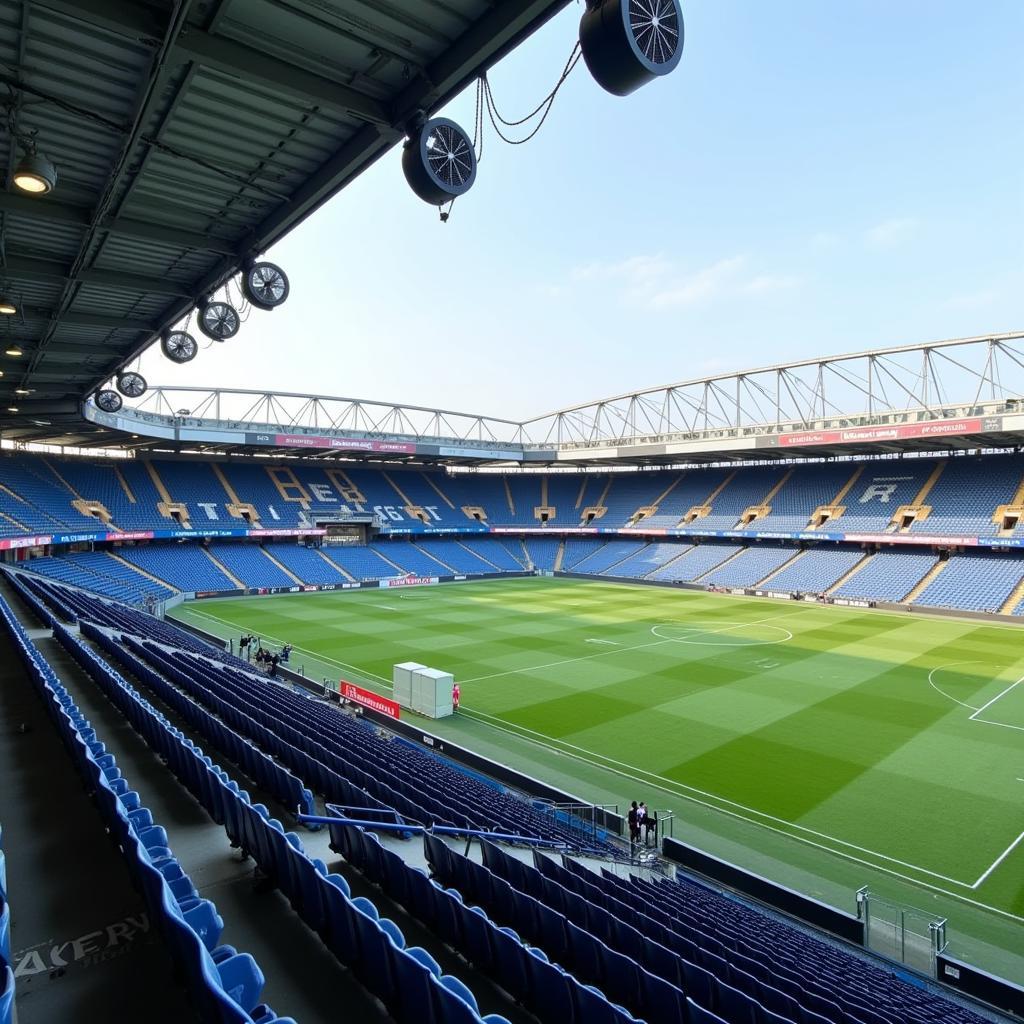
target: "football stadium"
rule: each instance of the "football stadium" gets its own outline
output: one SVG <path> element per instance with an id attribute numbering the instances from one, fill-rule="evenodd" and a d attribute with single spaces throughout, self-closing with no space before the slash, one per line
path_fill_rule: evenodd
<path id="1" fill-rule="evenodd" d="M 0 897 L 0 1024 L 357 1022 L 419 1024 L 970 1024 L 1024 1019 L 1024 331 L 990 328 L 1001 294 L 1021 294 L 1019 271 L 939 299 L 903 247 L 960 270 L 976 257 L 956 231 L 1020 233 L 982 187 L 943 191 L 938 144 L 883 86 L 847 80 L 860 32 L 878 36 L 868 4 L 770 16 L 790 45 L 749 103 L 728 92 L 770 28 L 760 4 L 694 7 L 664 0 L 0 0 L 6 175 L 0 198 Z M 796 203 L 848 215 L 869 187 L 896 196 L 901 169 L 865 152 L 885 149 L 878 117 L 937 167 L 934 182 L 910 175 L 906 192 L 949 211 L 938 238 L 922 211 L 843 231 L 790 224 L 784 201 L 755 212 L 759 175 L 791 179 Z M 948 74 L 953 122 L 979 141 L 998 131 L 970 103 L 1002 102 L 1020 10 L 994 3 L 968 31 L 1005 37 L 1007 59 Z M 806 237 L 801 273 L 747 251 L 683 274 L 681 259 L 731 231 L 781 230 Z M 831 130 L 857 150 L 848 184 L 816 190 L 798 168 L 826 166 Z M 757 127 L 785 82 L 823 125 L 818 147 L 786 116 Z M 871 61 L 931 111 L 899 46 L 879 40 Z M 913 60 L 940 66 L 962 41 L 939 29 Z M 874 276 L 813 284 L 846 258 Z M 738 133 L 779 136 L 760 164 Z M 918 41 L 918 16 L 902 11 L 889 30 Z M 643 251 L 638 237 L 665 219 L 664 241 Z M 973 160 L 971 171 L 1009 188 L 1003 171 Z M 650 127 L 678 116 L 683 145 Z M 572 269 L 547 281 L 557 247 Z M 375 398 L 344 397 L 365 378 Z M 821 115 L 848 93 L 846 114 Z"/>

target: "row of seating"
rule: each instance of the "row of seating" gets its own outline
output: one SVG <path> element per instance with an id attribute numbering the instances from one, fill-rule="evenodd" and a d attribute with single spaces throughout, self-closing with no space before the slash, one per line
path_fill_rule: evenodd
<path id="1" fill-rule="evenodd" d="M 2 845 L 2 823 L 0 823 L 0 1024 L 12 1024 L 15 989 L 15 978 L 11 963 L 10 932 L 11 913 L 7 898 L 7 886 L 5 856 Z"/>
<path id="2" fill-rule="evenodd" d="M 168 683 L 160 674 L 152 670 L 142 659 L 130 655 L 125 646 L 132 643 L 130 638 L 110 633 L 85 620 L 81 625 L 81 633 L 111 655 L 122 656 L 137 680 L 144 685 L 165 705 L 173 709 L 187 725 L 191 731 L 237 766 L 265 792 L 297 814 L 316 814 L 316 806 L 312 793 L 286 768 L 269 757 L 254 744 L 226 725 L 198 702 Z"/>
<path id="3" fill-rule="evenodd" d="M 639 527 L 676 528 L 693 508 L 707 510 L 696 522 L 708 530 L 806 531 L 817 508 L 839 506 L 828 525 L 846 532 L 876 533 L 890 529 L 897 508 L 917 502 L 928 508 L 908 529 L 913 533 L 997 536 L 1004 526 L 995 509 L 1019 500 L 1024 479 L 1024 462 L 1019 454 L 980 456 L 966 454 L 940 459 L 871 460 L 830 464 L 772 465 L 605 474 L 577 473 L 446 474 L 442 471 L 399 468 L 389 470 L 300 463 L 278 466 L 261 462 L 226 462 L 219 465 L 173 460 L 105 460 L 101 463 L 72 458 L 54 459 L 19 452 L 0 459 L 0 535 L 101 529 L 108 525 L 74 506 L 79 499 L 102 504 L 113 530 L 177 528 L 180 521 L 158 510 L 165 496 L 185 510 L 184 520 L 195 528 L 240 526 L 236 500 L 252 507 L 255 522 L 264 527 L 309 527 L 323 514 L 376 513 L 385 524 L 408 534 L 457 529 L 469 532 L 490 527 L 577 527 L 588 524 L 587 509 L 605 509 L 595 525 L 624 530 L 638 520 Z M 771 510 L 745 525 L 741 519 L 749 508 L 766 506 Z M 482 522 L 463 509 L 483 509 Z"/>
<path id="4" fill-rule="evenodd" d="M 819 1024 L 823 1020 L 849 1024 L 983 1024 L 977 1014 L 896 977 L 894 973 L 780 923 L 751 909 L 732 911 L 739 905 L 693 883 L 679 883 L 707 894 L 699 906 L 685 910 L 665 906 L 660 887 L 652 889 L 637 880 L 627 883 L 605 870 L 600 877 L 567 858 L 563 865 L 537 854 L 533 868 L 490 845 L 484 847 L 484 865 L 490 876 L 480 874 L 485 869 L 449 858 L 449 870 L 466 872 L 486 890 L 497 878 L 549 908 L 557 909 L 614 948 L 676 984 L 682 960 L 683 978 L 695 983 L 690 965 L 699 965 L 714 978 L 717 989 L 697 1001 L 732 1021 L 776 1020 L 765 1016 L 759 1007 L 785 1021 Z M 661 947 L 651 951 L 650 941 Z"/>
<path id="5" fill-rule="evenodd" d="M 457 770 L 445 761 L 407 743 L 383 739 L 372 728 L 332 707 L 257 676 L 250 672 L 163 650 L 127 637 L 124 645 L 181 686 L 265 750 L 289 765 L 295 773 L 313 785 L 313 780 L 301 767 L 305 757 L 312 756 L 408 820 L 422 824 L 437 823 L 555 841 L 574 848 L 587 844 L 596 849 L 607 850 L 602 838 L 581 838 L 578 830 L 508 792 Z M 332 801 L 348 805 L 359 805 L 347 790 L 341 800 L 329 789 L 320 789 Z"/>
<path id="6" fill-rule="evenodd" d="M 55 629 L 62 643 L 152 749 L 216 822 L 223 825 L 231 844 L 253 859 L 268 883 L 279 889 L 305 924 L 317 933 L 334 955 L 403 1024 L 509 1024 L 500 1014 L 481 1014 L 472 992 L 457 977 L 444 975 L 425 949 L 407 949 L 404 936 L 395 922 L 381 918 L 375 904 L 364 897 L 353 898 L 343 875 L 330 874 L 324 861 L 308 857 L 298 834 L 286 831 L 281 823 L 206 756 L 102 659 L 59 623 Z M 203 1020 L 268 1023 L 276 1019 L 267 1008 L 252 1006 L 263 980 L 251 959 L 235 954 L 231 947 L 219 947 L 209 955 L 220 971 L 239 979 L 230 991 L 251 1016 L 203 1013 Z M 190 884 L 180 869 L 172 870 L 165 855 L 157 862 L 178 892 L 188 894 Z M 140 834 L 150 850 L 163 854 L 167 833 L 148 824 Z M 215 916 L 212 927 L 204 933 L 208 948 L 220 933 Z M 257 973 L 251 978 L 242 978 L 239 961 L 248 962 Z"/>
<path id="7" fill-rule="evenodd" d="M 155 824 L 148 809 L 143 807 L 100 740 L 46 660 L 39 653 L 5 601 L 0 598 L 0 618 L 73 759 L 87 790 L 94 794 L 101 815 L 123 853 L 130 875 L 142 894 L 151 922 L 165 943 L 184 980 L 189 997 L 202 1020 L 211 1024 L 269 1024 L 280 1019 L 283 1024 L 295 1024 L 290 1018 L 278 1018 L 271 1008 L 258 1002 L 264 978 L 254 959 L 228 946 L 217 946 L 224 925 L 212 901 L 201 899 L 169 849 L 166 830 Z M 81 643 L 59 623 L 53 622 L 55 636 L 73 653 Z M 104 676 L 105 681 L 127 688 L 125 682 Z M 174 739 L 179 744 L 188 742 L 179 732 Z"/>
<path id="8" fill-rule="evenodd" d="M 374 833 L 351 825 L 331 826 L 332 848 L 383 892 L 505 990 L 544 1024 L 566 1024 L 572 1020 L 592 1024 L 632 1024 L 637 1020 L 625 1007 L 610 1002 L 598 986 L 586 985 L 549 958 L 543 949 L 523 941 L 513 928 L 499 926 L 481 907 L 466 904 L 458 890 L 441 886 L 421 869 L 410 868 L 398 854 L 386 848 Z M 444 843 L 438 837 L 427 837 L 427 843 Z M 686 1024 L 686 1017 L 678 1017 L 674 1024 Z"/>

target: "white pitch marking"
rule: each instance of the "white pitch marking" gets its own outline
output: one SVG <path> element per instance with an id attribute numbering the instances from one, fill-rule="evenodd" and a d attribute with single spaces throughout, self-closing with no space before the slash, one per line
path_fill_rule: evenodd
<path id="1" fill-rule="evenodd" d="M 979 878 L 970 888 L 977 889 L 1013 851 L 1024 838 L 1024 831 L 1020 834 Z"/>
<path id="2" fill-rule="evenodd" d="M 399 609 L 395 606 L 385 604 L 375 603 L 374 606 L 380 608 L 387 610 L 394 611 L 399 611 Z"/>
<path id="3" fill-rule="evenodd" d="M 673 782 L 653 773 L 649 773 L 623 762 L 598 754 L 562 740 L 557 741 L 565 750 L 548 742 L 550 737 L 523 726 L 508 727 L 504 720 L 467 707 L 473 716 L 490 720 L 486 724 L 512 735 L 519 735 L 519 731 L 532 734 L 522 738 L 596 766 L 639 781 L 645 781 L 621 769 L 638 772 L 660 782 L 670 782 L 670 786 L 654 784 L 665 791 L 749 822 L 766 827 L 814 845 L 819 845 L 799 835 L 795 836 L 778 827 L 753 820 L 749 814 L 800 831 L 923 873 L 944 881 L 970 888 L 969 883 L 943 875 L 920 866 L 838 838 L 770 814 L 718 795 L 681 782 Z M 741 814 L 689 795 L 681 790 L 724 803 L 748 814 Z"/>
<path id="4" fill-rule="evenodd" d="M 588 643 L 600 644 L 616 646 L 621 646 L 620 642 L 594 638 L 590 638 L 584 641 Z"/>
<path id="5" fill-rule="evenodd" d="M 1008 686 L 995 697 L 978 709 L 970 717 L 973 721 L 985 710 L 1024 681 L 1024 675 Z M 1002 724 L 1000 723 L 988 723 L 991 724 Z"/>
<path id="6" fill-rule="evenodd" d="M 678 641 L 667 639 L 661 639 L 656 641 L 627 647 L 623 646 L 621 650 L 599 652 L 591 655 L 561 660 L 554 662 L 496 673 L 463 681 L 466 684 L 514 675 L 524 675 L 544 669 L 570 664 L 618 653 L 625 653 Z M 795 612 L 789 612 L 752 622 L 739 624 L 734 623 L 719 630 L 703 630 L 703 636 L 735 628 L 739 625 L 748 626 L 759 625 L 780 618 L 795 614 Z"/>

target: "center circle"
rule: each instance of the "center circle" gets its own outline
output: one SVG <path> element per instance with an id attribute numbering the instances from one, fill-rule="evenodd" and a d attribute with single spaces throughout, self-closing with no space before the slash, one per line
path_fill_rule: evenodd
<path id="1" fill-rule="evenodd" d="M 660 624 L 651 628 L 652 634 L 666 641 L 685 644 L 721 647 L 747 647 L 780 644 L 793 639 L 793 633 L 781 627 L 760 623 L 723 622 L 709 623 L 687 623 L 677 622 Z"/>

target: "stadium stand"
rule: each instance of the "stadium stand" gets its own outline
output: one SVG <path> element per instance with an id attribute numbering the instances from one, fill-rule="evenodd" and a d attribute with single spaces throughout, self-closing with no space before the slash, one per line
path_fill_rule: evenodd
<path id="1" fill-rule="evenodd" d="M 277 543 L 267 547 L 267 552 L 275 559 L 306 583 L 317 585 L 342 583 L 349 581 L 350 577 L 345 575 L 335 564 L 324 557 L 318 549 L 292 543 Z"/>
<path id="2" fill-rule="evenodd" d="M 387 541 L 377 547 L 378 552 L 385 558 L 401 567 L 404 572 L 414 575 L 428 577 L 443 574 L 451 575 L 452 568 L 439 561 L 420 546 L 409 541 L 396 541 Z"/>
<path id="3" fill-rule="evenodd" d="M 321 514 L 375 513 L 385 532 L 364 546 L 332 546 L 317 554 L 288 543 L 265 548 L 219 539 L 205 553 L 192 545 L 119 546 L 109 552 L 68 552 L 58 547 L 24 564 L 38 573 L 135 604 L 166 598 L 172 591 L 205 591 L 335 584 L 410 574 L 427 576 L 559 569 L 615 578 L 752 586 L 769 577 L 772 588 L 820 592 L 840 584 L 836 598 L 906 601 L 910 594 L 915 604 L 1019 614 L 1012 553 L 997 573 L 995 561 L 955 562 L 911 595 L 924 573 L 902 588 L 911 566 L 933 566 L 937 555 L 924 551 L 880 551 L 861 568 L 846 549 L 815 549 L 782 568 L 760 547 L 729 561 L 737 549 L 710 538 L 694 545 L 642 536 L 557 536 L 561 528 L 574 529 L 588 516 L 601 530 L 670 529 L 682 524 L 697 533 L 722 529 L 753 533 L 813 530 L 815 511 L 825 509 L 819 532 L 911 536 L 1017 537 L 1024 484 L 1024 457 L 1014 454 L 971 457 L 882 459 L 794 465 L 588 474 L 444 474 L 431 470 L 338 467 L 136 459 L 77 459 L 14 453 L 0 457 L 0 537 L 87 530 L 116 536 L 121 531 L 264 527 L 305 529 Z M 486 524 L 540 528 L 539 509 L 546 509 L 552 537 L 502 538 L 473 535 L 486 527 L 462 510 L 484 509 Z M 460 536 L 429 536 L 430 529 L 466 531 Z M 386 537 L 389 530 L 413 536 L 415 543 Z"/>
<path id="4" fill-rule="evenodd" d="M 777 570 L 797 554 L 797 549 L 792 547 L 758 546 L 751 546 L 740 551 L 738 555 L 701 578 L 701 582 L 712 585 L 736 587 L 753 587 Z"/>
<path id="5" fill-rule="evenodd" d="M 354 580 L 375 580 L 392 578 L 404 575 L 404 569 L 388 561 L 378 553 L 377 548 L 372 546 L 349 546 L 339 545 L 324 549 L 323 555 L 347 573 Z"/>
<path id="6" fill-rule="evenodd" d="M 774 488 L 783 480 L 787 471 L 777 467 L 748 467 L 732 476 L 711 503 L 711 513 L 697 522 L 701 528 L 712 530 L 731 530 L 737 528 L 740 518 L 748 508 L 761 505 Z"/>
<path id="7" fill-rule="evenodd" d="M 41 656 L 5 601 L 0 600 L 0 618 L 77 768 L 119 848 L 143 898 L 152 925 L 179 970 L 180 979 L 201 1019 L 226 1024 L 268 1024 L 276 1020 L 293 1024 L 290 1018 L 280 1018 L 267 1006 L 258 1002 L 265 979 L 251 955 L 238 953 L 233 947 L 217 945 L 224 924 L 212 902 L 201 897 L 172 854 L 166 830 L 157 824 L 118 770 L 117 764 L 48 663 Z M 140 698 L 129 686 L 67 630 L 56 623 L 55 636 L 78 659 L 88 665 L 100 687 L 115 689 L 158 729 L 167 742 L 150 741 L 155 751 L 190 761 L 196 779 L 208 770 L 199 752 Z M 226 790 L 227 776 L 220 780 Z M 3 995 L 0 1008 L 9 1000 Z"/>
<path id="8" fill-rule="evenodd" d="M 555 538 L 538 538 L 532 537 L 525 540 L 524 545 L 530 563 L 534 568 L 544 570 L 554 570 L 561 542 Z"/>
<path id="9" fill-rule="evenodd" d="M 248 543 L 222 543 L 211 543 L 207 549 L 210 555 L 248 588 L 290 587 L 297 581 L 287 574 L 268 557 L 261 546 Z"/>
<path id="10" fill-rule="evenodd" d="M 685 880 L 650 883 L 634 878 L 627 882 L 606 870 L 599 876 L 567 857 L 560 864 L 537 850 L 532 866 L 489 843 L 483 843 L 483 865 L 473 861 L 428 835 L 424 847 L 436 879 L 487 914 L 501 915 L 518 936 L 557 957 L 560 964 L 581 982 L 605 986 L 608 1000 L 622 1004 L 628 1012 L 656 1024 L 685 1020 L 862 1022 L 866 1024 L 982 1024 L 980 1016 L 872 964 Z M 704 1007 L 712 1016 L 692 1016 L 692 1006 Z"/>
<path id="11" fill-rule="evenodd" d="M 1005 556 L 985 554 L 960 554 L 952 556 L 934 579 L 916 598 L 916 602 L 932 607 L 953 608 L 990 612 L 998 612 L 1020 581 L 1024 561 L 1018 556 Z"/>
<path id="12" fill-rule="evenodd" d="M 514 552 L 501 541 L 491 538 L 468 537 L 461 540 L 462 545 L 485 560 L 494 570 L 516 572 L 525 568 L 525 556 L 522 550 L 522 546 L 517 541 L 518 553 Z"/>
<path id="13" fill-rule="evenodd" d="M 802 531 L 808 529 L 810 517 L 818 507 L 831 505 L 844 486 L 849 482 L 855 471 L 848 463 L 837 465 L 794 466 L 782 486 L 770 501 L 771 512 L 767 515 L 753 520 L 747 527 L 752 530 L 766 530 Z"/>
<path id="14" fill-rule="evenodd" d="M 604 574 L 612 577 L 641 579 L 649 576 L 654 579 L 654 573 L 688 549 L 690 545 L 677 542 L 648 543 L 639 550 L 620 561 L 608 569 Z"/>
<path id="15" fill-rule="evenodd" d="M 172 546 L 158 545 L 122 548 L 119 553 L 127 561 L 181 591 L 211 591 L 236 589 L 236 584 L 220 570 L 202 548 L 187 544 L 180 544 Z"/>
<path id="16" fill-rule="evenodd" d="M 765 580 L 764 585 L 772 590 L 779 591 L 821 593 L 836 583 L 865 557 L 864 551 L 833 548 L 812 548 L 805 551 Z"/>
<path id="17" fill-rule="evenodd" d="M 605 543 L 602 539 L 593 537 L 568 537 L 565 542 L 563 556 L 560 568 L 566 571 L 575 571 L 576 565 L 597 552 Z"/>
<path id="18" fill-rule="evenodd" d="M 841 598 L 898 602 L 903 600 L 937 562 L 937 556 L 927 551 L 906 551 L 892 552 L 884 551 L 876 554 L 866 561 L 863 568 L 832 592 L 832 596 Z"/>
<path id="19" fill-rule="evenodd" d="M 452 539 L 441 539 L 437 540 L 418 540 L 415 545 L 457 574 L 478 575 L 496 572 L 495 566 L 486 560 L 464 544 Z"/>
<path id="20" fill-rule="evenodd" d="M 948 458 L 938 480 L 927 496 L 926 502 L 932 510 L 926 519 L 915 520 L 910 529 L 914 533 L 995 536 L 1000 532 L 1000 525 L 993 522 L 993 514 L 998 506 L 1012 503 L 1022 483 L 1022 465 L 1016 458 L 1005 456 Z"/>
<path id="21" fill-rule="evenodd" d="M 844 500 L 845 512 L 828 525 L 847 532 L 878 533 L 886 532 L 899 506 L 913 504 L 934 471 L 935 463 L 928 461 L 901 460 L 889 462 L 875 462 L 865 465 L 864 470 Z"/>
<path id="22" fill-rule="evenodd" d="M 645 545 L 642 541 L 622 540 L 609 540 L 580 558 L 573 561 L 571 565 L 571 571 L 575 572 L 598 575 L 603 574 L 624 559 L 641 551 Z M 570 555 L 567 546 L 566 559 Z"/>
<path id="23" fill-rule="evenodd" d="M 656 578 L 687 581 L 692 581 L 704 575 L 741 551 L 742 546 L 711 542 L 695 545 L 689 551 L 666 567 L 666 575 L 660 575 Z"/>

